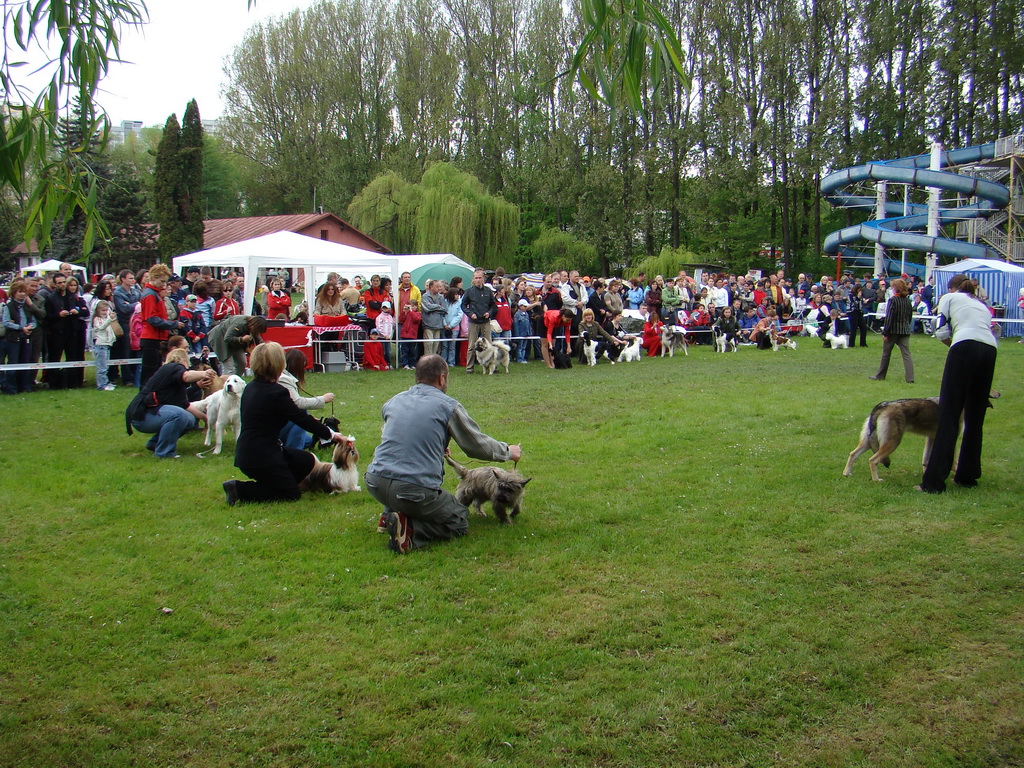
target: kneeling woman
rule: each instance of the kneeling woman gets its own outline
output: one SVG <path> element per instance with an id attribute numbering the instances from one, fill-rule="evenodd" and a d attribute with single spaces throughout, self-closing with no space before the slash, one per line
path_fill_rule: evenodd
<path id="1" fill-rule="evenodd" d="M 223 485 L 228 504 L 233 506 L 237 502 L 255 502 L 299 499 L 301 494 L 298 485 L 314 467 L 316 460 L 312 453 L 283 446 L 279 438 L 282 428 L 290 422 L 324 440 L 343 441 L 343 436 L 333 431 L 298 407 L 278 380 L 285 368 L 286 360 L 283 348 L 275 342 L 258 344 L 251 354 L 249 364 L 255 378 L 244 390 L 241 400 L 241 431 L 236 445 L 235 466 L 254 482 L 228 480 Z"/>
<path id="2" fill-rule="evenodd" d="M 129 414 L 130 424 L 139 432 L 153 435 L 145 446 L 159 458 L 178 458 L 177 441 L 187 431 L 196 427 L 199 420 L 206 420 L 206 415 L 197 409 L 188 399 L 186 388 L 188 384 L 208 381 L 214 377 L 213 371 L 188 371 L 189 360 L 187 350 L 178 348 L 168 353 L 165 363 L 157 370 L 143 386 L 138 397 L 140 411 Z"/>

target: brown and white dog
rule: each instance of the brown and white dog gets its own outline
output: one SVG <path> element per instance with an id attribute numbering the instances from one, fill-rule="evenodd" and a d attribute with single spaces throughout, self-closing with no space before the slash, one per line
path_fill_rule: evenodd
<path id="1" fill-rule="evenodd" d="M 342 442 L 336 444 L 331 462 L 317 461 L 310 473 L 299 485 L 300 491 L 315 491 L 327 493 L 332 495 L 346 492 L 361 491 L 358 481 L 358 466 L 359 454 L 354 444 L 355 438 L 347 435 Z"/>

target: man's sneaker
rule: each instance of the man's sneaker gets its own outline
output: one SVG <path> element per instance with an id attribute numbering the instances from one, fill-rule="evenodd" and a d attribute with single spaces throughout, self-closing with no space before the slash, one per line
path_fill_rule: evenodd
<path id="1" fill-rule="evenodd" d="M 377 533 L 387 533 L 387 520 L 388 512 L 382 512 L 378 520 Z"/>
<path id="2" fill-rule="evenodd" d="M 406 554 L 412 547 L 412 540 L 413 532 L 412 525 L 405 514 L 390 511 L 387 516 L 386 529 L 390 537 L 388 544 L 389 548 L 399 554 Z"/>
<path id="3" fill-rule="evenodd" d="M 224 482 L 222 486 L 225 493 L 227 503 L 231 506 L 234 506 L 238 501 L 237 481 L 232 479 Z"/>

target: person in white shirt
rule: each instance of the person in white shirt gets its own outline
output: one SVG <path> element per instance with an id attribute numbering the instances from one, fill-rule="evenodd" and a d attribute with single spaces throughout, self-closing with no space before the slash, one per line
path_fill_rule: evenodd
<path id="1" fill-rule="evenodd" d="M 945 489 L 945 482 L 952 468 L 961 415 L 963 419 L 963 436 L 953 482 L 960 487 L 971 488 L 976 486 L 981 475 L 981 456 L 984 419 L 989 402 L 997 353 L 997 342 L 992 330 L 992 316 L 990 310 L 974 293 L 975 287 L 965 275 L 955 275 L 948 284 L 948 292 L 940 299 L 937 309 L 940 325 L 934 336 L 950 347 L 943 373 L 940 395 L 938 426 L 931 453 L 920 484 L 915 489 L 930 493 L 942 493 Z"/>

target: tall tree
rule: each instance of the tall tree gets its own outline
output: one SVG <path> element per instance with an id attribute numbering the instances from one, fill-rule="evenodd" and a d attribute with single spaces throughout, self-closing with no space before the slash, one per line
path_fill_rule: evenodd
<path id="1" fill-rule="evenodd" d="M 202 250 L 205 212 L 204 185 L 204 131 L 197 103 L 194 99 L 187 105 L 181 129 L 179 179 L 177 190 L 177 200 L 178 214 L 181 224 L 182 254 Z M 164 255 L 180 255 L 167 253 Z"/>
<path id="2" fill-rule="evenodd" d="M 153 206 L 159 228 L 159 251 L 162 257 L 171 257 L 189 252 L 183 248 L 186 239 L 181 227 L 181 220 L 179 214 L 178 189 L 181 175 L 181 130 L 176 114 L 172 114 L 165 123 L 163 134 L 157 150 L 153 187 Z"/>

